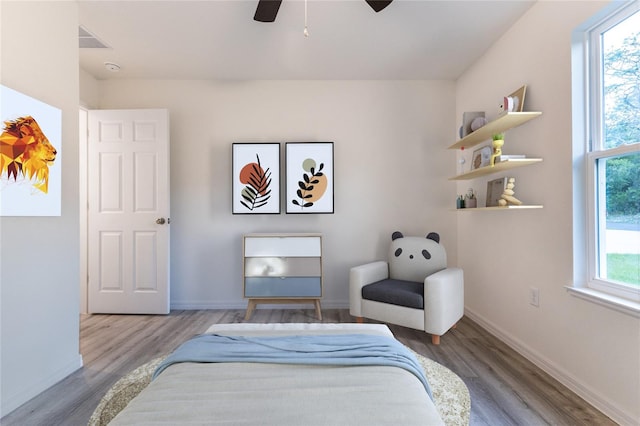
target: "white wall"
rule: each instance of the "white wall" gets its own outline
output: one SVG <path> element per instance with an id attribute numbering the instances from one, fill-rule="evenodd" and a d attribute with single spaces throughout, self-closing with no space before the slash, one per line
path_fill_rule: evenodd
<path id="1" fill-rule="evenodd" d="M 251 232 L 321 232 L 324 236 L 324 290 L 323 307 L 348 307 L 348 270 L 352 266 L 384 257 L 394 229 L 423 236 L 432 230 L 440 233 L 454 263 L 456 247 L 455 218 L 448 210 L 453 202 L 454 185 L 444 179 L 454 165 L 455 153 L 445 150 L 450 129 L 455 127 L 453 82 L 285 81 L 212 82 L 208 81 L 101 81 L 101 109 L 169 107 L 171 119 L 171 302 L 172 308 L 245 308 L 242 289 L 241 234 Z M 334 141 L 335 173 L 335 214 L 308 215 L 231 215 L 231 150 L 233 142 L 283 142 L 288 141 Z"/>
<path id="2" fill-rule="evenodd" d="M 0 217 L 0 244 L 2 248 L 0 271 L 0 289 L 1 307 L 0 416 L 6 414 L 80 367 L 82 362 L 79 352 L 79 310 L 78 306 L 79 260 L 78 208 L 78 57 L 77 32 L 78 18 L 77 5 L 73 2 L 14 2 L 2 1 L 1 6 L 1 83 L 62 110 L 62 215 L 58 217 Z M 30 22 L 27 30 L 24 22 Z"/>
<path id="3" fill-rule="evenodd" d="M 80 104 L 83 108 L 90 109 L 95 108 L 100 102 L 100 86 L 97 80 L 90 74 L 83 69 L 79 69 L 80 100 Z"/>
<path id="4" fill-rule="evenodd" d="M 506 133 L 504 153 L 523 153 L 544 158 L 544 163 L 512 171 L 507 175 L 516 177 L 516 196 L 528 204 L 544 204 L 544 210 L 509 212 L 466 212 L 458 215 L 458 246 L 459 264 L 465 269 L 467 313 L 533 360 L 621 424 L 636 424 L 640 414 L 640 323 L 638 319 L 571 296 L 563 286 L 572 285 L 572 195 L 571 34 L 575 27 L 602 8 L 606 2 L 539 2 L 457 81 L 456 94 L 457 117 L 461 117 L 463 111 L 486 111 L 495 115 L 501 98 L 524 84 L 528 85 L 525 109 L 542 111 L 544 116 Z M 483 204 L 487 181 L 503 174 L 459 184 L 459 192 L 471 185 L 481 192 Z M 540 308 L 533 307 L 528 302 L 529 287 L 540 288 Z"/>

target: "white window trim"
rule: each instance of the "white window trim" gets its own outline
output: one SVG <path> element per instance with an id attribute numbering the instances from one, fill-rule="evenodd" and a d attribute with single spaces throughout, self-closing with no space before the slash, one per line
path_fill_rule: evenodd
<path id="1" fill-rule="evenodd" d="M 598 291 L 590 288 L 571 286 L 566 286 L 567 291 L 572 295 L 577 297 L 597 304 L 640 319 L 640 303 L 639 303 Z"/>
<path id="2" fill-rule="evenodd" d="M 640 318 L 640 293 L 632 290 L 630 295 L 624 292 L 617 294 L 610 293 L 611 285 L 607 282 L 595 279 L 595 253 L 588 248 L 595 246 L 595 232 L 590 232 L 590 228 L 595 222 L 594 214 L 596 206 L 595 193 L 589 190 L 595 181 L 595 156 L 605 157 L 611 155 L 637 151 L 637 146 L 623 146 L 607 152 L 589 152 L 587 144 L 592 124 L 589 113 L 589 102 L 596 102 L 590 88 L 595 86 L 589 83 L 589 78 L 598 78 L 589 72 L 591 56 L 595 52 L 589 52 L 589 37 L 593 30 L 602 26 L 603 20 L 633 10 L 640 10 L 640 2 L 628 1 L 622 2 L 614 1 L 595 16 L 574 31 L 572 35 L 572 91 L 573 143 L 573 177 L 574 181 L 573 196 L 573 228 L 574 272 L 573 285 L 565 287 L 569 294 L 628 315 Z"/>

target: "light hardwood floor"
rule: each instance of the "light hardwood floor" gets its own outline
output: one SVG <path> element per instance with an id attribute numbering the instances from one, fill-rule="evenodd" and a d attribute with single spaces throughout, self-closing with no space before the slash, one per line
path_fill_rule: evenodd
<path id="1" fill-rule="evenodd" d="M 389 326 L 396 338 L 415 351 L 444 365 L 460 376 L 470 390 L 472 404 L 471 425 L 615 425 L 612 421 L 555 380 L 467 318 L 463 318 L 456 329 L 444 335 L 439 346 L 433 346 L 425 333 L 398 326 Z M 156 357 L 169 352 L 185 340 L 206 330 L 211 324 L 244 322 L 245 310 L 199 310 L 195 311 L 172 311 L 169 316 L 125 315 L 86 315 L 81 317 L 80 346 L 84 367 L 3 418 L 0 422 L 3 426 L 60 425 L 85 425 L 102 396 L 119 378 L 140 365 Z M 318 322 L 313 309 L 257 309 L 250 322 L 301 322 L 305 323 Z M 355 322 L 346 310 L 324 309 L 322 323 Z"/>

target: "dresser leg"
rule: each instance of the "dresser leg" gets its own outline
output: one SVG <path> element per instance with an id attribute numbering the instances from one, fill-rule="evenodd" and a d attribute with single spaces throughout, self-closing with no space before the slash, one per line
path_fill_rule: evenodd
<path id="1" fill-rule="evenodd" d="M 245 316 L 245 321 L 247 321 L 250 319 L 253 312 L 257 304 L 255 300 L 251 299 L 249 299 L 247 308 Z"/>
<path id="2" fill-rule="evenodd" d="M 319 299 L 314 300 L 315 308 L 318 320 L 322 320 L 322 315 L 320 301 Z"/>

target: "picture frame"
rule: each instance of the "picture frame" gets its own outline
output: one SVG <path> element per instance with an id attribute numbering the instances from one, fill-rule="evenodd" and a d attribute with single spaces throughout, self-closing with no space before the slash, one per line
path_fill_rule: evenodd
<path id="1" fill-rule="evenodd" d="M 487 182 L 486 207 L 495 207 L 499 206 L 499 201 L 506 187 L 508 180 L 507 176 L 501 178 L 495 179 Z"/>
<path id="2" fill-rule="evenodd" d="M 334 156 L 333 142 L 287 142 L 285 150 L 286 166 L 286 173 L 285 210 L 287 214 L 310 214 L 317 213 L 334 214 Z"/>
<path id="3" fill-rule="evenodd" d="M 513 112 L 523 112 L 525 96 L 526 92 L 526 85 L 524 85 L 509 95 L 512 99 L 517 100 L 514 104 L 513 108 Z"/>
<path id="4" fill-rule="evenodd" d="M 487 145 L 477 149 L 473 151 L 471 166 L 471 170 L 475 170 L 479 168 L 488 166 L 490 163 L 491 155 L 493 154 L 493 150 L 492 146 Z"/>
<path id="5" fill-rule="evenodd" d="M 474 111 L 470 112 L 463 112 L 463 121 L 462 126 L 460 129 L 460 138 L 463 138 L 472 133 L 471 124 L 476 118 L 485 118 L 485 111 Z"/>
<path id="6" fill-rule="evenodd" d="M 281 214 L 280 189 L 281 185 L 280 176 L 280 143 L 232 143 L 232 214 Z"/>

